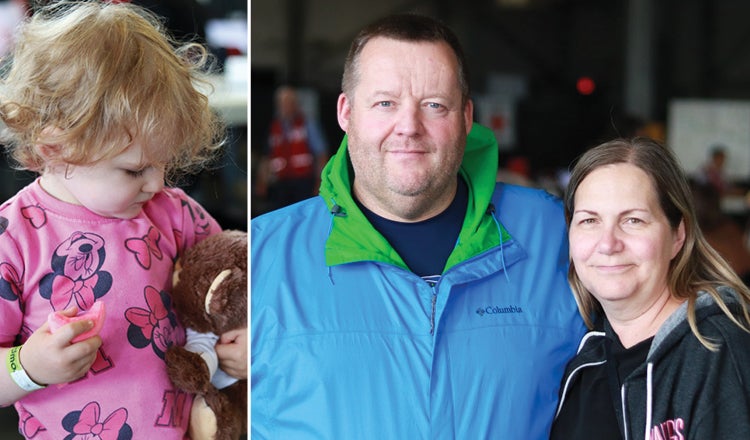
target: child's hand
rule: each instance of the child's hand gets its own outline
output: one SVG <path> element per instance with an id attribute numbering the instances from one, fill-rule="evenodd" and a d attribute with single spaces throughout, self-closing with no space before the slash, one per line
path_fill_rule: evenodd
<path id="1" fill-rule="evenodd" d="M 70 322 L 51 333 L 48 322 L 35 331 L 23 345 L 20 354 L 20 361 L 30 378 L 38 384 L 51 384 L 66 383 L 83 377 L 96 359 L 97 351 L 102 343 L 101 338 L 96 335 L 72 344 L 72 340 L 94 328 L 94 323 L 91 319 Z M 75 306 L 60 312 L 64 316 L 71 317 L 75 316 L 78 310 Z"/>
<path id="2" fill-rule="evenodd" d="M 247 328 L 242 328 L 229 331 L 221 335 L 215 347 L 217 355 L 219 359 L 220 367 L 224 372 L 233 377 L 239 379 L 247 379 Z"/>

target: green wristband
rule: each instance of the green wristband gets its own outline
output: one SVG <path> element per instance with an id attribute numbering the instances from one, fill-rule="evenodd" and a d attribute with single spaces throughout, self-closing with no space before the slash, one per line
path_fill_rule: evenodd
<path id="1" fill-rule="evenodd" d="M 6 364 L 11 377 L 16 384 L 22 389 L 30 392 L 45 388 L 45 386 L 38 384 L 31 379 L 23 368 L 20 362 L 20 351 L 22 346 L 15 346 L 9 349 Z"/>

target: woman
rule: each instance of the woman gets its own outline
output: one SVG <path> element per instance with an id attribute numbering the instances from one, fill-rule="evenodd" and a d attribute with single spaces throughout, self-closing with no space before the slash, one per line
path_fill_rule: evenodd
<path id="1" fill-rule="evenodd" d="M 570 260 L 569 279 L 583 317 L 591 330 L 583 339 L 577 355 L 567 366 L 561 389 L 560 400 L 551 439 L 607 438 L 640 439 L 727 439 L 750 438 L 750 340 L 749 291 L 724 259 L 708 245 L 698 225 L 690 189 L 681 167 L 670 150 L 646 137 L 629 140 L 619 139 L 599 145 L 584 154 L 573 169 L 565 197 L 565 210 L 569 228 Z"/>

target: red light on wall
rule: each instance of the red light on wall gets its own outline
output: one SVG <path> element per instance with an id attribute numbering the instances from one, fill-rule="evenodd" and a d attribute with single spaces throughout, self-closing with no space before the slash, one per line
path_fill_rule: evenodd
<path id="1" fill-rule="evenodd" d="M 586 95 L 590 95 L 596 90 L 596 85 L 593 79 L 589 77 L 580 77 L 576 83 L 576 88 L 579 94 Z"/>

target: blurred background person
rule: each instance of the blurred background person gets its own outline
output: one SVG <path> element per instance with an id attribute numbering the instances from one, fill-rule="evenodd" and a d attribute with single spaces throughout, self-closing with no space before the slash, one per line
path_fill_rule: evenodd
<path id="1" fill-rule="evenodd" d="M 311 197 L 317 193 L 321 171 L 327 159 L 327 149 L 325 136 L 316 119 L 306 115 L 300 105 L 297 90 L 290 86 L 280 86 L 275 93 L 276 117 L 272 120 L 269 132 L 268 147 L 259 164 L 256 186 L 256 195 L 267 200 L 269 208 L 273 209 L 288 205 Z"/>
<path id="2" fill-rule="evenodd" d="M 700 184 L 709 185 L 715 190 L 717 196 L 721 199 L 730 196 L 745 196 L 746 190 L 741 183 L 732 179 L 727 175 L 726 167 L 727 161 L 729 158 L 729 150 L 727 146 L 723 144 L 714 144 L 708 150 L 708 156 L 705 162 L 692 178 Z"/>
<path id="3" fill-rule="evenodd" d="M 707 161 L 700 170 L 697 176 L 698 182 L 710 185 L 715 189 L 719 197 L 723 196 L 730 187 L 726 178 L 724 169 L 727 157 L 726 148 L 722 144 L 718 144 L 711 147 L 709 156 Z"/>

